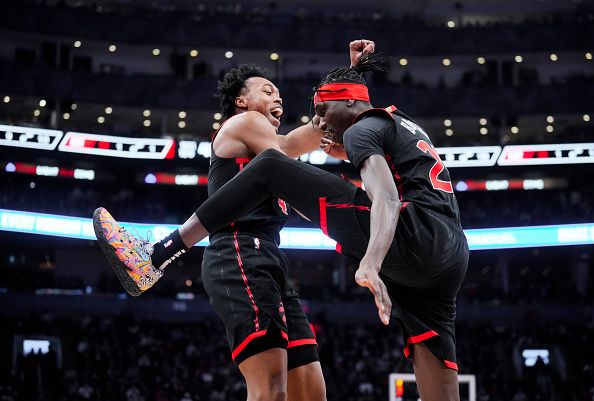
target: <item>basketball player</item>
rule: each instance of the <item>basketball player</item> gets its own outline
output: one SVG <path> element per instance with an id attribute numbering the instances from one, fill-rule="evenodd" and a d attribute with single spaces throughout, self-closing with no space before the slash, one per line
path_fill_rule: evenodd
<path id="1" fill-rule="evenodd" d="M 355 66 L 331 71 L 317 88 L 314 95 L 315 111 L 326 137 L 321 147 L 330 153 L 347 158 L 359 169 L 366 191 L 325 171 L 289 158 L 275 147 L 262 152 L 243 171 L 200 206 L 179 230 L 182 245 L 168 251 L 165 256 L 174 255 L 246 213 L 261 199 L 271 195 L 282 198 L 312 221 L 319 225 L 322 231 L 338 242 L 337 250 L 359 260 L 359 266 L 355 278 L 358 284 L 369 288 L 374 296 L 382 322 L 388 325 L 393 301 L 405 340 L 404 355 L 412 358 L 420 396 L 425 401 L 442 400 L 459 400 L 454 326 L 456 298 L 467 268 L 469 251 L 460 223 L 458 208 L 448 173 L 426 133 L 408 117 L 393 106 L 383 109 L 372 108 L 362 72 L 382 70 L 383 61 L 365 57 Z M 156 271 L 163 259 L 144 257 L 145 262 Z M 117 258 L 113 263 L 125 267 Z M 153 284 L 150 278 L 144 287 Z M 108 223 L 117 224 L 109 217 Z"/>
<path id="2" fill-rule="evenodd" d="M 287 206 L 282 199 L 267 196 L 254 204 L 248 213 L 210 234 L 210 245 L 205 249 L 202 268 L 203 283 L 215 310 L 225 325 L 233 358 L 246 380 L 249 400 L 325 400 L 325 385 L 317 353 L 315 336 L 300 305 L 297 293 L 289 286 L 287 274 L 287 258 L 278 247 L 280 240 L 279 233 L 286 221 Z M 290 156 L 298 156 L 318 148 L 322 134 L 318 126 L 319 117 L 314 117 L 313 123 L 297 128 L 285 136 L 277 135 L 283 108 L 278 88 L 267 78 L 264 71 L 253 65 L 242 65 L 229 71 L 218 85 L 222 111 L 225 121 L 213 137 L 208 187 L 209 195 L 213 195 L 249 163 L 251 157 L 273 146 Z M 355 41 L 350 44 L 351 63 L 356 63 L 364 53 L 373 52 L 374 44 L 370 41 Z M 143 288 L 135 286 L 126 273 L 116 270 L 123 285 L 132 295 L 139 295 Z M 181 240 L 179 234 L 170 236 L 162 244 L 156 244 L 152 252 L 155 256 L 167 246 L 177 247 Z M 126 243 L 126 233 L 117 231 L 111 233 L 112 242 Z M 162 267 L 175 258 L 174 256 L 162 263 Z M 100 241 L 102 248 L 109 246 Z M 185 248 L 175 254 L 184 253 Z"/>

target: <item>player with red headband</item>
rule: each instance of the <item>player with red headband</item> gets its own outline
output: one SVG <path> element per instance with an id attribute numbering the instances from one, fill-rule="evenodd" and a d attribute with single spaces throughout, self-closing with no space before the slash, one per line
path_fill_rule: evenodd
<path id="1" fill-rule="evenodd" d="M 246 213 L 260 200 L 270 196 L 281 198 L 320 227 L 325 234 L 337 241 L 337 250 L 360 261 L 355 277 L 358 284 L 369 288 L 375 299 L 381 321 L 387 325 L 390 319 L 393 302 L 405 339 L 404 355 L 412 358 L 420 396 L 425 401 L 459 400 L 454 324 L 457 295 L 466 272 L 469 253 L 449 175 L 426 133 L 408 117 L 393 106 L 378 109 L 372 107 L 362 73 L 385 70 L 387 60 L 365 56 L 354 66 L 331 71 L 314 91 L 315 112 L 326 137 L 320 147 L 330 154 L 349 160 L 359 169 L 365 190 L 328 172 L 292 159 L 274 148 L 262 152 L 240 173 L 200 206 L 178 231 L 185 246 L 190 246 Z M 160 261 L 143 256 L 139 239 L 135 257 L 144 259 L 150 269 L 158 269 Z M 145 284 L 149 287 L 155 282 L 149 279 Z"/>

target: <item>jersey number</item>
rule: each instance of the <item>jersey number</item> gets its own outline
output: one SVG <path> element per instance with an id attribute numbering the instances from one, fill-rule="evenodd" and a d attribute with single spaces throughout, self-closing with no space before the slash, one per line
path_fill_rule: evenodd
<path id="1" fill-rule="evenodd" d="M 432 185 L 434 189 L 449 193 L 453 193 L 451 181 L 440 180 L 438 176 L 445 168 L 438 154 L 435 149 L 424 140 L 419 140 L 417 143 L 417 148 L 426 153 L 428 153 L 435 159 L 435 163 L 432 167 L 429 172 L 429 177 Z"/>

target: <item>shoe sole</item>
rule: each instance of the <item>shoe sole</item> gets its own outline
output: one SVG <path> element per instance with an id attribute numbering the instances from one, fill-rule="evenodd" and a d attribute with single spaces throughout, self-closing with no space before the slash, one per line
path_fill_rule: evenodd
<path id="1" fill-rule="evenodd" d="M 103 253 L 108 260 L 112 268 L 126 292 L 132 296 L 136 297 L 142 294 L 142 291 L 131 277 L 127 274 L 128 268 L 122 261 L 121 262 L 115 253 L 115 249 L 108 242 L 104 235 L 99 216 L 103 208 L 97 208 L 93 215 L 93 227 L 100 247 Z"/>

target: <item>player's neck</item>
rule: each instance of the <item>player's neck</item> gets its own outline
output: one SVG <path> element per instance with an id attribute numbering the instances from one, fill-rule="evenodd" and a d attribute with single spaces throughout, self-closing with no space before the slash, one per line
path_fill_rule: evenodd
<path id="1" fill-rule="evenodd" d="M 353 114 L 353 118 L 354 118 L 364 112 L 373 108 L 373 107 L 370 103 L 362 102 L 358 102 L 354 103 L 351 109 L 351 113 Z"/>

